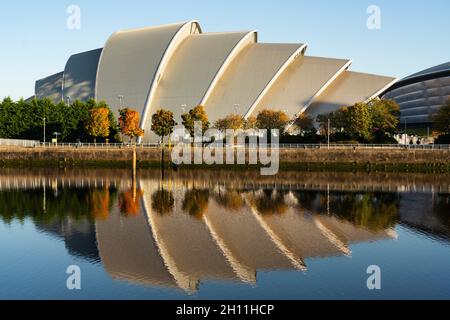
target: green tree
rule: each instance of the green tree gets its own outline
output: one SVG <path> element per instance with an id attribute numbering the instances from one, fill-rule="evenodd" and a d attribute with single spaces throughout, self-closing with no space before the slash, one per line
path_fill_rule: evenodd
<path id="1" fill-rule="evenodd" d="M 161 138 L 161 141 L 163 144 L 165 136 L 170 136 L 173 132 L 174 128 L 177 124 L 174 119 L 173 112 L 161 109 L 156 112 L 152 117 L 152 123 L 151 130 L 157 135 Z"/>
<path id="2" fill-rule="evenodd" d="M 182 124 L 190 134 L 193 137 L 195 133 L 194 130 L 195 122 L 201 122 L 202 124 L 202 134 L 203 134 L 208 130 L 210 126 L 210 121 L 209 123 L 208 117 L 203 106 L 199 105 L 193 109 L 189 111 L 189 112 L 182 115 Z"/>
<path id="3" fill-rule="evenodd" d="M 363 103 L 358 103 L 353 106 L 347 108 L 348 116 L 348 126 L 346 129 L 350 135 L 354 138 L 358 140 L 364 140 L 366 141 L 370 139 L 371 131 L 370 131 L 372 123 L 371 122 L 371 118 L 368 106 Z"/>
<path id="4" fill-rule="evenodd" d="M 302 133 L 306 133 L 308 132 L 315 131 L 315 128 L 313 123 L 313 119 L 308 115 L 304 113 L 297 117 L 294 122 L 294 126 L 298 128 Z"/>
<path id="5" fill-rule="evenodd" d="M 399 124 L 400 111 L 400 107 L 394 100 L 380 99 L 376 99 L 368 103 L 368 105 L 372 123 L 372 127 L 374 131 L 380 131 L 384 133 L 390 134 L 394 134 Z"/>
<path id="6" fill-rule="evenodd" d="M 450 134 L 450 100 L 448 100 L 438 111 L 433 118 L 435 128 L 442 134 Z"/>

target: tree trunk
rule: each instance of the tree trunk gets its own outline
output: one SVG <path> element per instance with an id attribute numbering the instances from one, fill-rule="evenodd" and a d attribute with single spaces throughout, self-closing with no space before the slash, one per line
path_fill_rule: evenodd
<path id="1" fill-rule="evenodd" d="M 132 178 L 133 196 L 134 201 L 136 197 L 136 187 L 137 181 L 136 183 L 137 175 L 137 158 L 136 149 L 136 145 L 133 145 L 132 152 Z"/>

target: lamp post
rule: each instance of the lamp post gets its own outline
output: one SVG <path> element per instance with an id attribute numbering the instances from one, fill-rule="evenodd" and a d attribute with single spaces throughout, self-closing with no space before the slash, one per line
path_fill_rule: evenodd
<path id="1" fill-rule="evenodd" d="M 124 97 L 123 95 L 118 95 L 118 97 L 117 97 L 119 101 L 119 107 L 121 108 L 123 107 L 123 103 Z"/>
<path id="2" fill-rule="evenodd" d="M 330 149 L 330 128 L 331 124 L 330 122 L 330 118 L 328 118 L 327 125 L 327 137 L 328 145 L 328 149 Z"/>
<path id="3" fill-rule="evenodd" d="M 57 146 L 58 140 L 58 136 L 62 134 L 57 132 L 56 132 L 52 133 L 55 135 L 56 144 Z"/>
<path id="4" fill-rule="evenodd" d="M 409 144 L 407 142 L 407 117 L 405 117 L 405 124 L 404 122 L 405 128 L 405 145 Z"/>
<path id="5" fill-rule="evenodd" d="M 45 147 L 46 139 L 46 119 L 47 118 L 43 117 L 43 141 Z"/>

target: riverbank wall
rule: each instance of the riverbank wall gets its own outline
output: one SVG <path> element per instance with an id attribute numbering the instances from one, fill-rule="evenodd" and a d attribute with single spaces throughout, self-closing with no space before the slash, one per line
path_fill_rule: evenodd
<path id="1" fill-rule="evenodd" d="M 303 170 L 336 170 L 403 171 L 450 171 L 450 149 L 432 150 L 433 149 L 383 148 L 374 149 L 366 148 L 341 148 L 331 149 L 324 148 L 280 148 L 279 153 L 280 167 Z M 0 167 L 102 167 L 129 167 L 132 157 L 132 148 L 126 147 L 118 148 L 22 148 L 0 147 Z M 144 168 L 161 166 L 161 149 L 155 148 L 143 148 L 137 147 L 138 167 Z M 248 168 L 253 166 L 245 165 L 225 165 L 221 166 L 213 165 L 212 167 L 235 168 Z M 165 162 L 169 165 L 171 158 L 170 152 L 166 149 L 165 156 Z M 211 167 L 205 165 L 198 165 L 196 167 Z"/>

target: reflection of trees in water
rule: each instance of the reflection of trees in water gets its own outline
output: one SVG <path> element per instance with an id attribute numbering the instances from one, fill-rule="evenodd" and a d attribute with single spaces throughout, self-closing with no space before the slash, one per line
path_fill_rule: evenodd
<path id="1" fill-rule="evenodd" d="M 128 217 L 138 215 L 141 209 L 140 202 L 143 195 L 143 191 L 140 189 L 136 189 L 135 191 L 132 187 L 132 189 L 120 193 L 118 200 L 119 207 L 122 214 Z"/>
<path id="2" fill-rule="evenodd" d="M 357 226 L 361 226 L 375 231 L 393 227 L 397 222 L 400 203 L 400 195 L 395 193 L 370 192 L 364 193 L 340 192 L 330 192 L 328 195 L 326 192 L 306 191 L 295 191 L 294 195 L 298 201 L 300 206 L 314 213 L 327 213 L 329 209 L 331 214 L 337 217 L 348 221 Z"/>
<path id="3" fill-rule="evenodd" d="M 0 192 L 0 217 L 5 223 L 10 223 L 15 219 L 23 222 L 26 218 L 30 218 L 37 223 L 49 223 L 69 217 L 76 221 L 86 220 L 93 221 L 97 217 L 107 217 L 113 203 L 116 193 L 116 189 L 112 188 L 98 189 L 83 189 L 63 188 L 56 191 L 51 189 L 29 190 L 22 190 L 4 191 Z"/>
<path id="4" fill-rule="evenodd" d="M 196 188 L 186 191 L 182 205 L 182 209 L 190 215 L 199 219 L 202 218 L 208 206 L 209 200 L 209 190 L 201 190 Z"/>
<path id="5" fill-rule="evenodd" d="M 375 231 L 390 228 L 396 226 L 400 203 L 400 195 L 392 193 L 342 193 L 338 194 L 334 193 L 333 194 L 330 200 L 330 208 L 333 214 L 339 217 L 351 222 L 355 225 L 362 226 Z"/>
<path id="6" fill-rule="evenodd" d="M 114 200 L 115 193 L 112 195 L 110 190 L 106 188 L 102 189 L 95 189 L 90 192 L 89 197 L 90 208 L 91 214 L 95 219 L 106 220 L 109 216 Z"/>
<path id="7" fill-rule="evenodd" d="M 433 205 L 433 210 L 436 214 L 441 222 L 441 223 L 447 227 L 450 227 L 450 194 L 439 194 L 435 196 L 435 197 Z"/>
<path id="8" fill-rule="evenodd" d="M 240 211 L 244 206 L 245 204 L 244 200 L 240 194 L 235 190 L 229 190 L 229 189 L 224 192 L 219 192 L 214 194 L 214 198 L 218 204 L 225 208 L 225 209 L 236 212 Z"/>
<path id="9" fill-rule="evenodd" d="M 164 189 L 160 189 L 153 193 L 152 198 L 152 209 L 157 213 L 161 215 L 169 214 L 173 212 L 174 206 L 174 202 L 175 204 L 173 193 Z"/>
<path id="10" fill-rule="evenodd" d="M 255 206 L 259 213 L 264 215 L 277 214 L 284 214 L 288 210 L 288 206 L 285 200 L 286 191 L 283 191 L 271 189 L 264 189 L 261 193 L 253 195 L 251 202 Z"/>
<path id="11" fill-rule="evenodd" d="M 322 206 L 322 202 L 323 198 L 321 192 L 313 191 L 305 190 L 307 191 L 293 191 L 293 195 L 297 200 L 300 207 L 309 211 L 319 211 L 321 210 L 317 208 Z"/>

